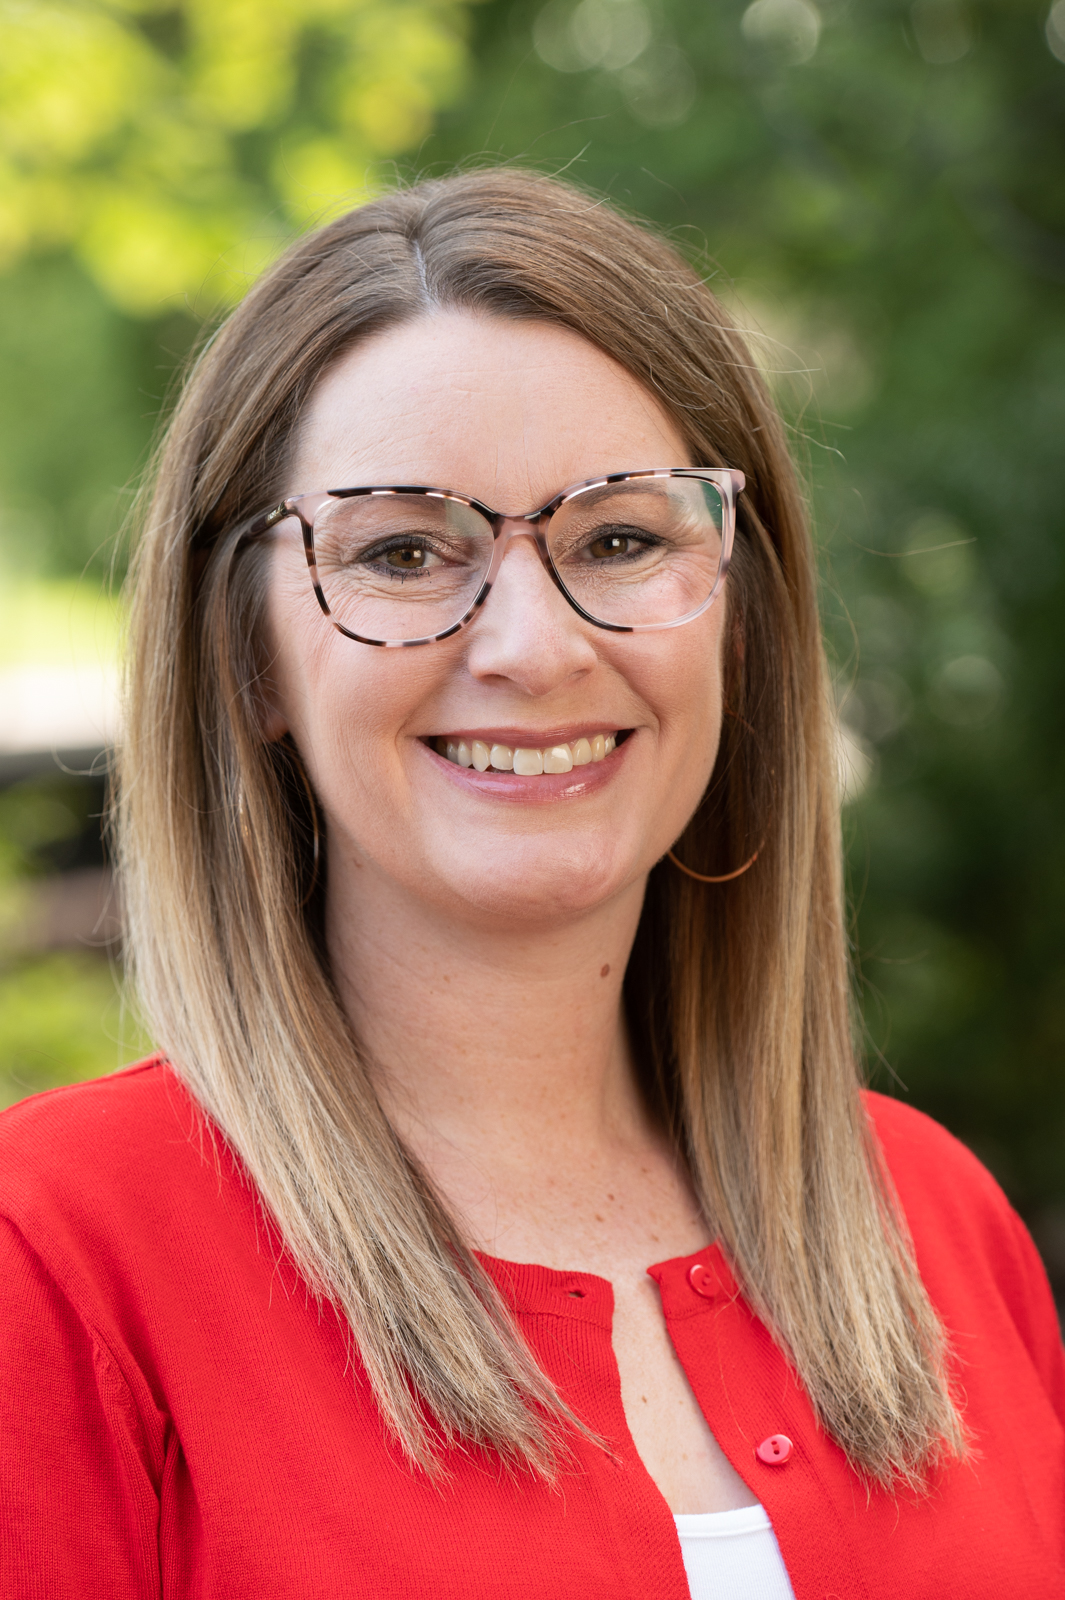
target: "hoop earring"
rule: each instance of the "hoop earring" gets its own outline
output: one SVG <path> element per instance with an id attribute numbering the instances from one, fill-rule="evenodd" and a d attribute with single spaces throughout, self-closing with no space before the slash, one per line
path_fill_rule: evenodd
<path id="1" fill-rule="evenodd" d="M 310 883 L 301 900 L 301 908 L 306 907 L 318 883 L 320 855 L 320 831 L 317 807 L 311 786 L 298 750 L 293 741 L 292 746 L 292 758 L 306 793 L 310 807 L 313 831 L 313 868 Z"/>
<path id="2" fill-rule="evenodd" d="M 701 874 L 686 866 L 677 858 L 672 849 L 667 851 L 667 856 L 679 870 L 692 879 L 701 883 L 710 884 L 717 884 L 731 881 L 746 873 L 758 858 L 761 846 L 746 863 L 729 873 L 715 876 Z"/>

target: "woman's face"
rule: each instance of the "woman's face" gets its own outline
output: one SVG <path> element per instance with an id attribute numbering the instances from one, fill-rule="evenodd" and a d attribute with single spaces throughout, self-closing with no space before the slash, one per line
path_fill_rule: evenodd
<path id="1" fill-rule="evenodd" d="M 528 923 L 582 913 L 637 885 L 683 829 L 710 779 L 720 730 L 723 600 L 685 627 L 640 634 L 614 634 L 585 623 L 555 588 L 530 537 L 512 539 L 491 593 L 472 625 L 447 640 L 410 649 L 378 649 L 347 639 L 321 613 L 311 587 L 295 519 L 275 532 L 268 591 L 270 738 L 293 734 L 326 817 L 331 889 L 359 868 L 358 885 L 391 887 L 450 914 Z M 506 513 L 528 512 L 579 480 L 628 469 L 690 465 L 685 447 L 667 415 L 639 383 L 580 336 L 552 325 L 452 312 L 422 318 L 368 339 L 330 370 L 311 399 L 296 446 L 289 493 L 363 484 L 417 484 L 453 489 Z M 578 757 L 599 736 L 625 736 L 607 757 L 541 776 L 462 767 L 440 752 L 448 741 L 541 752 L 566 743 Z"/>

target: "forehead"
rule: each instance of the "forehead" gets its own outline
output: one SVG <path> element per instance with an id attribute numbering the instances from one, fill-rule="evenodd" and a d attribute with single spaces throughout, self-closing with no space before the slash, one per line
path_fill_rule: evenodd
<path id="1" fill-rule="evenodd" d="M 691 463 L 680 433 L 658 401 L 622 366 L 573 331 L 549 324 L 453 311 L 422 317 L 370 337 L 341 359 L 321 380 L 301 421 L 289 487 L 290 493 L 364 483 L 422 483 L 460 490 L 501 509 L 531 509 L 570 483 L 602 473 L 652 466 L 682 466 Z"/>

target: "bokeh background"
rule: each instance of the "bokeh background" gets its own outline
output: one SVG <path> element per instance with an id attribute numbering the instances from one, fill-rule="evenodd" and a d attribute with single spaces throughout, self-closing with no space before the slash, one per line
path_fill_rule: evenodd
<path id="1" fill-rule="evenodd" d="M 788 418 L 810 496 L 822 564 L 824 613 L 840 707 L 855 959 L 872 1081 L 942 1119 L 989 1164 L 1032 1226 L 1061 1296 L 1065 1283 L 1065 0 L 686 0 L 5 0 L 0 18 L 0 1101 L 114 1068 L 147 1046 L 121 990 L 120 923 L 100 834 L 122 633 L 121 586 L 133 492 L 187 355 L 291 237 L 387 183 L 490 159 L 519 160 L 597 187 L 663 226 L 704 270 L 747 329 Z"/>

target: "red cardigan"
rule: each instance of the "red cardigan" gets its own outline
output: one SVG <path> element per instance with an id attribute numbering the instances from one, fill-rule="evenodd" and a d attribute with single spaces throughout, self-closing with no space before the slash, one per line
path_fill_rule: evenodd
<path id="1" fill-rule="evenodd" d="M 576 1410 L 616 1447 L 617 1459 L 576 1441 L 576 1460 L 554 1489 L 457 1451 L 443 1487 L 408 1469 L 390 1444 L 335 1314 L 316 1307 L 286 1264 L 245 1178 L 211 1138 L 172 1072 L 154 1061 L 94 1084 L 52 1092 L 15 1106 L 0 1121 L 0 1597 L 258 1600 L 515 1597 L 688 1600 L 684 1568 L 670 1512 L 636 1454 L 625 1423 L 611 1341 L 611 1287 L 598 1277 L 488 1260 L 532 1347 Z M 1029 1237 L 991 1178 L 968 1151 L 923 1115 L 874 1094 L 868 1102 L 915 1239 L 921 1273 L 953 1339 L 974 1447 L 969 1463 L 944 1471 L 926 1499 L 867 1490 L 816 1426 L 809 1404 L 763 1325 L 748 1310 L 718 1249 L 652 1266 L 675 1347 L 718 1443 L 769 1512 L 797 1599 L 1033 1600 L 1065 1595 L 1065 1360 L 1047 1281 Z M 781 1433 L 794 1443 L 786 1461 L 760 1460 L 757 1445 Z"/>

